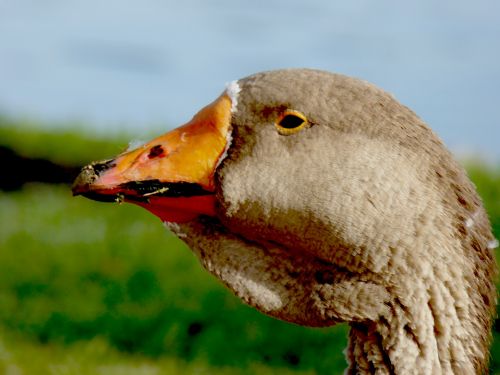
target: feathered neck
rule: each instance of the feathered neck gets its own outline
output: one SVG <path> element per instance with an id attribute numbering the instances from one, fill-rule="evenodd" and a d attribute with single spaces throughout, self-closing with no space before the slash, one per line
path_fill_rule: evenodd
<path id="1" fill-rule="evenodd" d="M 325 264 L 292 254 L 279 248 L 245 241 L 242 237 L 229 232 L 222 226 L 204 222 L 195 222 L 179 226 L 172 224 L 167 225 L 192 248 L 206 268 L 220 279 L 243 300 L 270 315 L 300 324 L 320 326 L 342 321 L 350 322 L 349 346 L 346 353 L 349 366 L 347 374 L 404 374 L 411 373 L 434 374 L 464 374 L 483 373 L 487 370 L 491 303 L 495 302 L 482 299 L 491 297 L 492 285 L 483 285 L 481 290 L 471 288 L 468 277 L 455 269 L 453 264 L 440 263 L 430 269 L 426 276 L 408 272 L 405 276 L 405 285 L 381 285 L 364 280 L 351 279 L 349 272 L 330 268 Z M 477 273 L 476 277 L 479 281 L 484 277 Z M 415 260 L 425 264 L 425 260 Z"/>
<path id="2" fill-rule="evenodd" d="M 465 313 L 466 306 L 455 298 L 466 291 L 442 282 L 437 282 L 414 294 L 411 305 L 406 305 L 397 298 L 388 308 L 389 316 L 382 316 L 376 322 L 351 323 L 351 328 L 346 356 L 349 366 L 347 374 L 477 374 L 484 373 L 487 368 L 488 352 L 485 342 L 489 335 L 480 322 L 475 320 L 479 317 L 472 311 Z"/>

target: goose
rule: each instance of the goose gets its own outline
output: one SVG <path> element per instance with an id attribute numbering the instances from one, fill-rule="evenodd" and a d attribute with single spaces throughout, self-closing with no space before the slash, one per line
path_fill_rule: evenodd
<path id="1" fill-rule="evenodd" d="M 313 69 L 287 69 L 258 73 L 228 84 L 221 96 L 197 113 L 187 124 L 110 160 L 95 162 L 83 168 L 73 187 L 74 194 L 101 201 L 134 203 L 149 210 L 192 249 L 203 266 L 245 302 L 272 317 L 305 326 L 323 327 L 346 321 L 350 327 L 346 356 L 349 374 L 474 374 L 487 373 L 492 324 L 496 304 L 494 247 L 498 244 L 491 232 L 489 220 L 473 184 L 436 135 L 418 116 L 388 93 L 363 80 Z"/>

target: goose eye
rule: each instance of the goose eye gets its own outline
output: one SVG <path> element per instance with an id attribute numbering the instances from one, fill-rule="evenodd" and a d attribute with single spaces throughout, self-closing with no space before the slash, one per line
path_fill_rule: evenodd
<path id="1" fill-rule="evenodd" d="M 305 115 L 298 111 L 294 110 L 286 110 L 277 120 L 275 124 L 276 128 L 281 135 L 288 135 L 293 134 L 301 130 L 309 125 L 309 123 Z"/>

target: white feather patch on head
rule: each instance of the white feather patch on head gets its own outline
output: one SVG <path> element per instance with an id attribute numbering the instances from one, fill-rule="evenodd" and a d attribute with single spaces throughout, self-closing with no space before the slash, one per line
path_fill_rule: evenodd
<path id="1" fill-rule="evenodd" d="M 235 113 L 238 102 L 238 96 L 241 89 L 237 81 L 236 80 L 226 84 L 226 92 L 229 97 L 231 101 L 231 113 Z M 216 167 L 216 170 L 222 162 L 227 156 L 228 150 L 230 148 L 232 141 L 232 133 L 229 129 L 226 136 L 226 144 L 225 148 L 223 152 L 219 158 Z"/>
<path id="2" fill-rule="evenodd" d="M 232 135 L 231 131 L 228 131 L 226 137 L 226 145 L 223 152 L 219 158 L 216 165 L 215 169 L 217 169 L 224 159 L 227 157 L 228 153 L 228 149 L 230 148 L 232 141 Z"/>
<path id="3" fill-rule="evenodd" d="M 239 82 L 235 80 L 226 84 L 226 92 L 229 97 L 231 100 L 231 113 L 235 113 L 238 102 L 238 96 L 241 89 L 238 83 Z"/>

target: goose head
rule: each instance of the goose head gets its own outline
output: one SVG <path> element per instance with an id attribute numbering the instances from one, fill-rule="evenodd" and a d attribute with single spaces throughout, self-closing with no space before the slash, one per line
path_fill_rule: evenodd
<path id="1" fill-rule="evenodd" d="M 346 355 L 351 373 L 479 373 L 487 368 L 490 331 L 496 299 L 493 280 L 495 265 L 491 249 L 494 241 L 486 213 L 472 183 L 434 133 L 415 114 L 384 91 L 367 82 L 332 73 L 303 69 L 293 69 L 260 73 L 231 83 L 218 99 L 195 115 L 188 124 L 111 160 L 94 163 L 84 168 L 74 184 L 73 193 L 104 201 L 122 200 L 140 205 L 155 214 L 195 252 L 203 265 L 244 301 L 270 316 L 303 325 L 320 327 L 346 321 L 351 327 Z"/>

